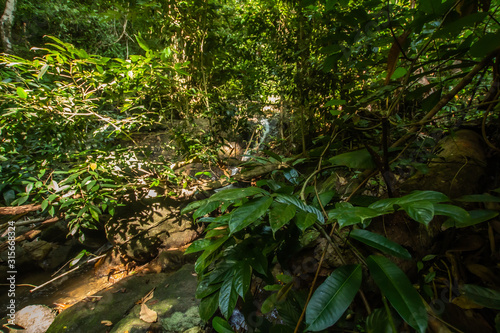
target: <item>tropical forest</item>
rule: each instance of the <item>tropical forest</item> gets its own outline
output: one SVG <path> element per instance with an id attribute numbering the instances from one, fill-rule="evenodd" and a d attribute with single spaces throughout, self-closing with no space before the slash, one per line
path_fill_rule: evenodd
<path id="1" fill-rule="evenodd" d="M 0 0 L 0 332 L 77 332 L 268 333 L 331 332 L 390 333 L 500 332 L 500 0 Z"/>

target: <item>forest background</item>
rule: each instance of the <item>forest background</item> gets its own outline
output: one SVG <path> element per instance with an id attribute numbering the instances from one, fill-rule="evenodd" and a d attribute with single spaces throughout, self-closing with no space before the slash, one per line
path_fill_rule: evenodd
<path id="1" fill-rule="evenodd" d="M 1 57 L 0 105 L 0 201 L 4 214 L 34 212 L 43 219 L 63 219 L 68 222 L 69 234 L 84 240 L 86 231 L 101 229 L 104 216 L 113 215 L 124 193 L 162 188 L 166 196 L 174 197 L 202 177 L 215 177 L 207 170 L 193 177 L 177 173 L 175 164 L 195 160 L 208 166 L 227 166 L 237 144 L 244 148 L 264 135 L 260 119 L 274 119 L 277 124 L 263 156 L 253 158 L 253 163 L 274 165 L 272 176 L 258 185 L 271 191 L 248 190 L 188 206 L 187 211 L 197 209 L 196 218 L 213 212 L 226 200 L 238 207 L 261 212 L 254 221 L 242 216 L 238 225 L 229 224 L 230 234 L 204 239 L 195 246 L 208 260 L 197 268 L 200 276 L 223 258 L 222 249 L 230 247 L 230 235 L 259 226 L 262 216 L 281 216 L 271 224 L 273 235 L 294 218 L 301 233 L 319 222 L 349 226 L 402 209 L 414 220 L 427 226 L 435 215 L 445 215 L 465 227 L 480 225 L 497 215 L 493 209 L 472 215 L 458 206 L 441 204 L 462 194 L 441 189 L 449 198 L 429 192 L 422 197 L 371 206 L 383 196 L 398 199 L 400 183 L 414 174 L 428 174 L 438 140 L 463 128 L 475 129 L 488 151 L 488 161 L 495 161 L 500 139 L 498 121 L 500 21 L 498 0 L 443 0 L 399 1 L 395 0 L 259 1 L 147 1 L 24 1 L 7 0 L 0 3 L 5 10 L 1 20 L 4 53 Z M 340 167 L 345 169 L 336 177 L 357 181 L 348 191 L 315 193 L 310 178 L 327 179 Z M 227 302 L 219 300 L 220 280 L 206 282 L 217 286 L 202 294 L 206 304 L 216 298 L 223 317 L 229 318 L 239 296 L 243 297 L 247 290 L 232 291 Z M 389 300 L 406 322 L 417 330 L 425 331 L 424 319 L 401 313 L 388 295 Z M 486 181 L 476 183 L 478 192 L 493 191 L 498 187 L 496 175 L 490 172 Z M 155 145 L 144 141 L 149 134 L 167 132 L 172 140 Z M 227 280 L 236 279 L 236 271 L 248 277 L 258 268 L 251 264 L 234 269 Z M 319 311 L 306 318 L 310 329 L 321 328 Z M 464 199 L 469 202 L 497 202 L 491 195 Z M 367 258 L 372 274 L 387 263 Z M 350 266 L 342 272 L 360 279 L 359 266 Z M 357 197 L 358 185 L 367 191 L 353 205 L 345 202 Z M 290 203 L 306 215 L 294 215 L 285 206 Z M 204 316 L 210 318 L 217 308 L 212 306 Z M 466 157 L 463 166 L 475 161 Z M 280 194 L 296 198 L 284 200 Z M 363 201 L 368 193 L 373 200 Z M 407 206 L 414 199 L 418 204 Z"/>

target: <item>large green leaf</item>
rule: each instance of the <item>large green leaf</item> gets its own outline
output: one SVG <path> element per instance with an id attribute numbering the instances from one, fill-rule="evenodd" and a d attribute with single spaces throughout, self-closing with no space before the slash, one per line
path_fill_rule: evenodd
<path id="1" fill-rule="evenodd" d="M 355 239 L 388 254 L 404 259 L 411 259 L 411 254 L 407 250 L 396 243 L 387 239 L 387 238 L 383 236 L 366 230 L 359 229 L 355 229 L 351 231 L 350 236 Z"/>
<path id="2" fill-rule="evenodd" d="M 235 188 L 231 189 L 223 190 L 213 195 L 209 198 L 202 200 L 192 202 L 185 207 L 181 210 L 181 214 L 185 214 L 190 212 L 199 208 L 205 210 L 207 210 L 213 207 L 212 202 L 221 201 L 233 201 L 258 194 L 269 195 L 267 191 L 257 187 L 249 187 L 245 188 Z M 198 216 L 202 216 L 205 214 L 198 213 Z"/>
<path id="3" fill-rule="evenodd" d="M 195 264 L 195 271 L 199 274 L 207 267 L 209 266 L 212 260 L 208 260 L 209 256 L 219 249 L 224 243 L 228 240 L 229 236 L 223 236 L 223 237 L 213 241 L 212 245 L 207 246 L 202 254 L 197 260 Z"/>
<path id="4" fill-rule="evenodd" d="M 498 216 L 499 212 L 491 210 L 473 210 L 468 212 L 469 213 L 469 217 L 465 219 L 459 220 L 450 219 L 443 223 L 443 227 L 446 228 L 454 227 L 459 228 L 467 227 L 487 221 L 497 216 Z"/>
<path id="5" fill-rule="evenodd" d="M 185 254 L 193 253 L 198 252 L 203 250 L 207 247 L 212 244 L 213 241 L 210 239 L 199 239 L 197 240 L 196 240 L 186 249 Z"/>
<path id="6" fill-rule="evenodd" d="M 307 329 L 311 331 L 319 331 L 327 328 L 335 324 L 340 318 L 351 303 L 359 289 L 362 281 L 362 270 L 360 265 L 343 266 L 337 269 L 317 288 L 308 304 L 306 311 L 306 317 Z"/>
<path id="7" fill-rule="evenodd" d="M 224 319 L 220 317 L 214 317 L 212 321 L 212 327 L 219 333 L 234 333 L 234 331 L 228 322 Z"/>
<path id="8" fill-rule="evenodd" d="M 462 221 L 467 219 L 470 218 L 470 214 L 467 211 L 460 207 L 452 205 L 446 204 L 434 204 L 434 214 L 437 215 L 442 215 L 447 216 L 451 218 L 456 221 Z"/>
<path id="9" fill-rule="evenodd" d="M 217 291 L 201 300 L 199 310 L 200 318 L 205 321 L 207 321 L 213 316 L 215 312 L 218 308 L 219 295 L 219 291 Z"/>
<path id="10" fill-rule="evenodd" d="M 274 233 L 285 225 L 295 216 L 296 210 L 296 206 L 292 205 L 282 204 L 284 203 L 275 202 L 272 206 L 269 215 L 269 219 L 271 228 Z"/>
<path id="11" fill-rule="evenodd" d="M 355 207 L 346 202 L 336 203 L 336 208 L 332 210 L 328 211 L 328 215 L 329 219 L 335 219 L 338 221 L 340 228 L 351 225 L 364 222 L 364 220 L 373 218 L 381 215 L 381 212 L 367 207 Z"/>
<path id="12" fill-rule="evenodd" d="M 297 214 L 296 219 L 296 224 L 299 229 L 303 232 L 315 223 L 317 219 L 316 215 L 312 213 L 307 213 L 302 211 Z"/>
<path id="13" fill-rule="evenodd" d="M 434 216 L 434 206 L 432 202 L 425 200 L 418 201 L 413 201 L 415 202 L 401 204 L 401 206 L 412 219 L 427 226 L 432 220 Z"/>
<path id="14" fill-rule="evenodd" d="M 471 46 L 469 52 L 472 57 L 482 58 L 486 55 L 492 52 L 500 46 L 498 42 L 500 37 L 500 32 L 497 31 L 496 33 L 488 33 L 484 35 L 484 36 Z"/>
<path id="15" fill-rule="evenodd" d="M 219 302 L 219 307 L 222 314 L 226 319 L 229 319 L 233 312 L 237 302 L 238 297 L 238 293 L 237 293 L 233 283 L 233 278 L 227 278 L 223 283 L 220 289 Z"/>
<path id="16" fill-rule="evenodd" d="M 466 195 L 456 199 L 457 201 L 468 202 L 500 202 L 500 197 L 498 197 L 488 194 L 474 194 L 472 195 Z"/>
<path id="17" fill-rule="evenodd" d="M 284 194 L 277 194 L 276 197 L 276 201 L 282 203 L 287 204 L 291 204 L 302 210 L 306 212 L 315 214 L 317 218 L 320 223 L 324 223 L 324 218 L 320 210 L 312 206 L 307 205 L 297 198 L 293 196 Z"/>
<path id="18" fill-rule="evenodd" d="M 223 190 L 217 193 L 216 193 L 206 200 L 211 201 L 222 201 L 229 200 L 234 201 L 246 197 L 252 196 L 257 194 L 270 195 L 267 191 L 257 187 L 249 187 L 245 188 L 236 188 Z"/>
<path id="19" fill-rule="evenodd" d="M 427 327 L 427 315 L 425 307 L 419 295 L 401 269 L 392 262 L 386 257 L 372 255 L 367 258 L 367 265 L 374 280 L 382 292 L 394 308 L 405 321 L 417 331 L 424 333 Z"/>
<path id="20" fill-rule="evenodd" d="M 387 312 L 384 308 L 378 308 L 373 311 L 366 319 L 366 333 L 397 333 L 391 326 Z M 397 319 L 394 316 L 393 319 Z"/>
<path id="21" fill-rule="evenodd" d="M 480 305 L 486 307 L 498 310 L 500 310 L 500 292 L 492 289 L 482 287 L 475 285 L 466 284 L 461 288 L 464 295 L 475 303 Z"/>
<path id="22" fill-rule="evenodd" d="M 243 261 L 237 264 L 234 268 L 234 284 L 236 291 L 240 297 L 244 298 L 246 293 L 249 289 L 252 275 L 252 268 L 247 262 Z"/>
<path id="23" fill-rule="evenodd" d="M 199 217 L 201 217 L 212 212 L 216 209 L 221 205 L 221 202 L 219 201 L 211 201 L 207 202 L 196 210 L 196 211 L 193 215 L 193 219 L 195 220 Z"/>
<path id="24" fill-rule="evenodd" d="M 245 228 L 265 214 L 268 209 L 274 200 L 270 197 L 262 197 L 247 202 L 243 205 L 234 210 L 231 214 L 231 217 L 228 223 L 231 234 L 239 231 Z"/>
<path id="25" fill-rule="evenodd" d="M 329 159 L 329 162 L 335 165 L 348 166 L 346 167 L 357 169 L 372 169 L 376 168 L 376 164 L 374 163 L 371 154 L 365 149 L 355 151 L 341 154 L 340 154 L 333 157 Z"/>
<path id="26" fill-rule="evenodd" d="M 426 201 L 430 202 L 434 204 L 442 202 L 446 202 L 450 201 L 448 197 L 440 192 L 432 191 L 415 191 L 407 195 L 399 198 L 390 198 L 379 200 L 373 203 L 368 206 L 369 208 L 374 209 L 382 213 L 389 213 L 393 211 L 395 205 L 401 206 L 411 204 L 418 201 Z"/>

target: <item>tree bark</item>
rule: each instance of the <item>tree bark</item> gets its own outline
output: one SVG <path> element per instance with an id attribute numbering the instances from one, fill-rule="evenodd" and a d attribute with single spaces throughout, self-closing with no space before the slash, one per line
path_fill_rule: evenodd
<path id="1" fill-rule="evenodd" d="M 14 20 L 14 14 L 16 6 L 16 0 L 6 0 L 5 9 L 3 14 L 0 19 L 0 31 L 1 29 L 0 35 L 3 45 L 3 49 L 5 53 L 12 53 L 12 48 L 11 37 L 12 27 Z"/>

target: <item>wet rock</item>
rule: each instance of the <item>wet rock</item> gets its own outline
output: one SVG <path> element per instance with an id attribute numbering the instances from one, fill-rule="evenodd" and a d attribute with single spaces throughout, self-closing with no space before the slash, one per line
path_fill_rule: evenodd
<path id="1" fill-rule="evenodd" d="M 46 271 L 54 270 L 69 260 L 69 255 L 73 248 L 71 245 L 64 245 L 60 246 L 55 246 L 45 259 L 39 263 L 39 267 L 40 266 Z"/>
<path id="2" fill-rule="evenodd" d="M 130 198 L 126 206 L 118 210 L 114 217 L 107 222 L 105 226 L 107 238 L 123 254 L 130 259 L 140 263 L 145 263 L 157 256 L 158 252 L 158 248 L 175 248 L 183 246 L 191 242 L 198 237 L 201 231 L 198 227 L 193 226 L 192 221 L 186 217 L 178 215 L 178 208 L 180 203 L 170 199 L 162 197 L 156 197 L 152 198 L 144 198 L 140 200 L 136 198 Z"/>
<path id="3" fill-rule="evenodd" d="M 91 297 L 74 305 L 57 316 L 47 332 L 54 333 L 73 332 L 77 333 L 100 332 L 147 332 L 152 325 L 157 328 L 158 324 L 162 326 L 164 332 L 181 333 L 194 328 L 194 332 L 201 332 L 196 330 L 201 324 L 198 314 L 199 301 L 194 297 L 197 285 L 197 278 L 194 273 L 194 267 L 191 263 L 183 266 L 180 270 L 172 274 L 162 273 L 157 274 L 135 275 L 125 278 L 108 289 L 99 292 L 94 295 L 100 297 Z M 141 300 L 153 290 L 153 297 L 145 302 L 146 306 L 157 313 L 158 317 L 157 323 L 149 323 L 140 319 L 141 307 Z"/>
<path id="4" fill-rule="evenodd" d="M 45 333 L 54 320 L 56 316 L 53 310 L 47 306 L 41 305 L 30 305 L 16 312 L 15 317 L 15 323 L 25 328 L 22 332 L 29 333 Z"/>
<path id="5" fill-rule="evenodd" d="M 425 174 L 419 172 L 405 182 L 401 187 L 402 191 L 408 193 L 414 190 L 432 190 L 441 192 L 452 198 L 456 198 L 468 194 L 478 193 L 483 179 L 485 175 L 487 164 L 485 148 L 482 137 L 477 133 L 471 130 L 462 129 L 446 137 L 439 142 L 436 149 L 437 157 L 431 160 L 428 165 L 429 171 Z"/>
<path id="6" fill-rule="evenodd" d="M 20 272 L 28 272 L 33 270 L 37 268 L 36 262 L 29 256 L 24 248 L 20 245 L 16 244 L 15 249 L 16 269 Z M 1 252 L 0 258 L 6 265 L 9 255 L 9 250 Z"/>
<path id="7" fill-rule="evenodd" d="M 42 232 L 40 236 L 40 239 L 48 242 L 59 243 L 64 243 L 67 239 L 67 235 L 69 231 L 69 230 L 66 225 L 66 221 L 61 220 L 54 223 L 46 228 L 42 230 Z"/>
<path id="8" fill-rule="evenodd" d="M 48 255 L 56 246 L 55 244 L 47 242 L 42 240 L 37 240 L 39 241 L 35 241 L 23 243 L 22 247 L 25 249 L 30 258 L 37 262 L 40 261 L 44 260 Z"/>

